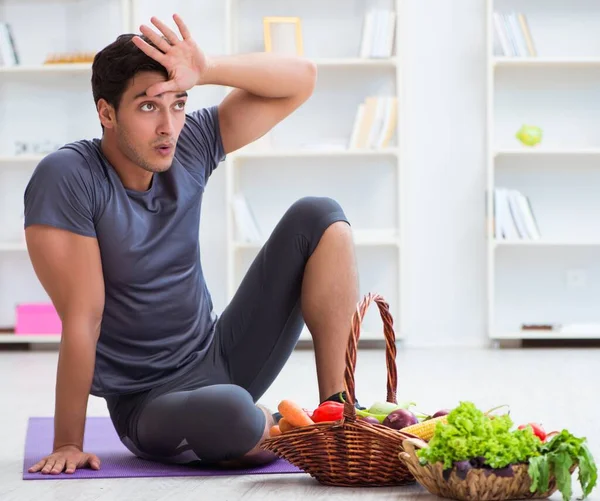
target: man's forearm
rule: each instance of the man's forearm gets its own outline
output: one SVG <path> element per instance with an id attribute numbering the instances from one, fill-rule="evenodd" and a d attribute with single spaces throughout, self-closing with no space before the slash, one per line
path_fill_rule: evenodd
<path id="1" fill-rule="evenodd" d="M 290 97 L 312 91 L 316 77 L 316 67 L 310 60 L 298 57 L 267 53 L 249 53 L 251 54 L 230 55 L 211 57 L 208 68 L 198 84 L 213 84 L 239 88 L 263 97 L 274 98 Z"/>
<path id="2" fill-rule="evenodd" d="M 56 390 L 54 440 L 53 449 L 66 445 L 73 445 L 82 449 L 88 398 L 92 382 L 95 360 L 96 337 L 89 327 L 83 327 L 75 325 L 64 325 L 58 364 Z"/>

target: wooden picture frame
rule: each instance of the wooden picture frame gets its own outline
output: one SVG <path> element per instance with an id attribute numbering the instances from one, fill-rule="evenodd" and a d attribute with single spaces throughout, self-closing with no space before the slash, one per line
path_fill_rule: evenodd
<path id="1" fill-rule="evenodd" d="M 269 52 L 292 55 L 304 56 L 301 21 L 300 17 L 286 17 L 271 16 L 263 18 L 265 52 Z"/>

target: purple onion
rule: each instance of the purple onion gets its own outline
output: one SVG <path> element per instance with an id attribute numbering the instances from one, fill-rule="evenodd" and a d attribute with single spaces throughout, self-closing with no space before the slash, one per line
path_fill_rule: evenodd
<path id="1" fill-rule="evenodd" d="M 382 424 L 393 429 L 399 430 L 408 426 L 419 423 L 417 417 L 411 412 L 407 410 L 403 409 L 398 409 L 388 414 Z"/>
<path id="2" fill-rule="evenodd" d="M 470 462 L 471 461 L 466 460 L 464 461 L 458 461 L 454 463 L 458 477 L 462 480 L 463 480 L 467 477 L 468 471 L 472 468 Z"/>

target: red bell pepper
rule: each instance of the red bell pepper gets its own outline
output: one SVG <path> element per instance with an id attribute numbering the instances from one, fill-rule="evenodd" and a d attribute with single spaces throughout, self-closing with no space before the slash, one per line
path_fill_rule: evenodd
<path id="1" fill-rule="evenodd" d="M 547 435 L 544 429 L 541 424 L 535 423 L 529 423 L 525 425 L 521 425 L 517 428 L 520 430 L 525 428 L 529 426 L 531 427 L 533 432 L 542 442 L 545 441 Z"/>
<path id="2" fill-rule="evenodd" d="M 324 402 L 315 409 L 312 415 L 312 418 L 315 423 L 320 422 L 335 421 L 341 419 L 343 416 L 344 404 L 339 402 L 327 401 Z"/>

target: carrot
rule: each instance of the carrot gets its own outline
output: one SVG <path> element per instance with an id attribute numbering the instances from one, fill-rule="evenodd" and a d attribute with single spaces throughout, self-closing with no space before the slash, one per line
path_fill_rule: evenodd
<path id="1" fill-rule="evenodd" d="M 309 426 L 314 424 L 313 420 L 308 415 L 301 407 L 291 400 L 282 400 L 277 408 L 281 414 L 292 426 L 297 427 Z"/>
<path id="2" fill-rule="evenodd" d="M 285 418 L 281 418 L 278 425 L 281 432 L 281 433 L 285 433 L 294 429 L 294 425 L 293 427 Z"/>
<path id="3" fill-rule="evenodd" d="M 273 437 L 281 435 L 281 432 L 282 434 L 280 427 L 277 425 L 275 425 L 270 428 L 270 437 Z"/>

